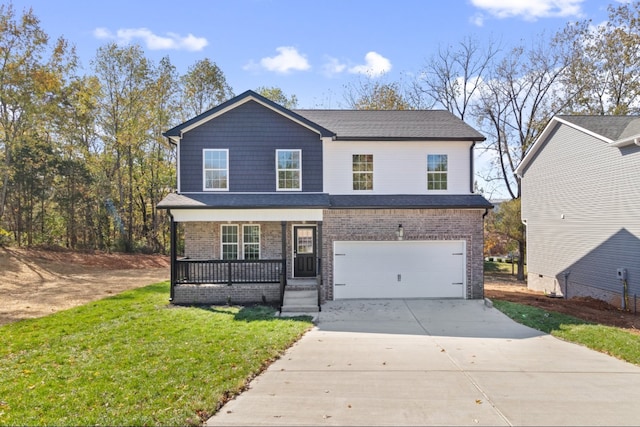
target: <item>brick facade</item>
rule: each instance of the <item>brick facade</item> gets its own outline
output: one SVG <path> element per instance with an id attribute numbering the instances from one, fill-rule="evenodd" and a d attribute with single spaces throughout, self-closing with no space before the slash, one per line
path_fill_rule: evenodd
<path id="1" fill-rule="evenodd" d="M 395 232 L 401 223 L 405 231 L 404 240 L 426 241 L 449 240 L 466 240 L 467 278 L 466 299 L 480 299 L 484 297 L 483 260 L 483 248 L 484 242 L 482 210 L 440 209 L 348 209 L 340 210 L 324 210 L 323 233 L 323 301 L 333 299 L 333 241 L 375 241 L 396 240 Z"/>
<path id="2" fill-rule="evenodd" d="M 188 305 L 191 304 L 214 304 L 218 305 L 231 304 L 239 304 L 270 303 L 275 304 L 279 302 L 279 283 L 273 284 L 236 284 L 231 286 L 211 284 L 193 285 L 179 285 L 175 287 L 172 303 Z"/>
<path id="3" fill-rule="evenodd" d="M 483 219 L 484 209 L 328 209 L 323 212 L 322 235 L 322 301 L 333 300 L 333 242 L 338 241 L 375 241 L 396 240 L 395 233 L 400 223 L 405 231 L 404 240 L 423 241 L 464 240 L 466 244 L 467 276 L 466 299 L 480 299 L 484 297 L 483 280 Z M 255 285 L 180 285 L 175 288 L 174 303 L 253 303 L 278 301 L 279 295 L 279 284 Z M 185 246 L 185 256 L 195 259 L 219 259 L 221 250 L 220 243 L 220 225 L 228 223 L 210 222 L 188 222 L 184 224 Z M 282 228 L 280 222 L 259 222 L 261 234 L 260 248 L 262 259 L 280 259 L 282 255 Z M 288 277 L 292 278 L 292 226 L 299 223 L 286 223 L 286 235 Z"/>

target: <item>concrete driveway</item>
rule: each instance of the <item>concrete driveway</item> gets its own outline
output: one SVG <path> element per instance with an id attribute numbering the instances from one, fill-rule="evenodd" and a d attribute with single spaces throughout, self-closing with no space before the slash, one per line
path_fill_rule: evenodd
<path id="1" fill-rule="evenodd" d="M 476 300 L 351 300 L 329 302 L 322 307 L 317 326 L 252 382 L 249 389 L 227 404 L 206 423 L 210 426 L 271 425 L 338 425 L 342 426 L 417 425 L 640 425 L 640 368 L 586 348 L 565 342 L 513 322 L 499 311 Z"/>

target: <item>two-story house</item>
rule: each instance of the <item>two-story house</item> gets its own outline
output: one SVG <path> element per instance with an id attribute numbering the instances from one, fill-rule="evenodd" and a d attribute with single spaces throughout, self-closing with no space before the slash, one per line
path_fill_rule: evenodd
<path id="1" fill-rule="evenodd" d="M 637 179 L 640 168 L 640 116 L 560 115 L 552 118 L 516 170 L 522 181 L 522 220 L 526 224 L 528 283 L 530 289 L 568 298 L 579 297 L 591 297 L 603 300 L 623 308 L 636 310 L 636 296 L 640 291 L 640 196 Z"/>
<path id="2" fill-rule="evenodd" d="M 268 302 L 288 306 L 285 295 L 293 295 L 294 290 L 312 295 L 316 310 L 324 300 L 356 298 L 455 298 L 474 299 L 483 297 L 483 219 L 491 204 L 473 191 L 474 144 L 485 139 L 480 133 L 447 111 L 289 110 L 249 90 L 240 95 L 164 133 L 177 148 L 177 192 L 170 194 L 157 206 L 170 213 L 172 236 L 171 277 L 171 299 L 176 304 Z M 184 246 L 184 257 L 177 258 L 177 245 Z"/>

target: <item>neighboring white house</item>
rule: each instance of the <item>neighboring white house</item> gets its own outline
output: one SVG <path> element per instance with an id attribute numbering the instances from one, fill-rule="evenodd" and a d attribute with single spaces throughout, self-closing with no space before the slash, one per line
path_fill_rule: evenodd
<path id="1" fill-rule="evenodd" d="M 240 95 L 164 133 L 178 150 L 177 192 L 167 196 L 157 207 L 167 209 L 172 219 L 171 296 L 175 303 L 247 302 L 280 301 L 299 288 L 318 297 L 312 303 L 344 298 L 413 298 L 417 297 L 483 299 L 483 219 L 492 204 L 473 191 L 473 145 L 485 139 L 479 132 L 445 110 L 410 111 L 289 110 L 249 90 Z M 177 258 L 178 223 L 183 228 L 184 258 Z"/>
<path id="2" fill-rule="evenodd" d="M 569 297 L 590 296 L 610 302 L 620 307 L 633 308 L 634 296 L 640 293 L 640 118 L 633 116 L 558 116 L 553 118 L 515 171 L 522 179 L 522 218 L 527 230 L 528 288 Z"/>

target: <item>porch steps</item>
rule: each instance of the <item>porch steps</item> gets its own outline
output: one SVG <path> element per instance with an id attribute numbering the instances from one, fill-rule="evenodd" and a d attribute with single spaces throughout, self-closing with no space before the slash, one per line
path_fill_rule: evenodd
<path id="1" fill-rule="evenodd" d="M 291 288 L 287 287 L 285 291 L 283 305 L 281 311 L 291 313 L 315 313 L 319 311 L 318 304 L 318 294 L 315 285 L 311 290 L 309 286 L 296 285 L 296 288 Z"/>

